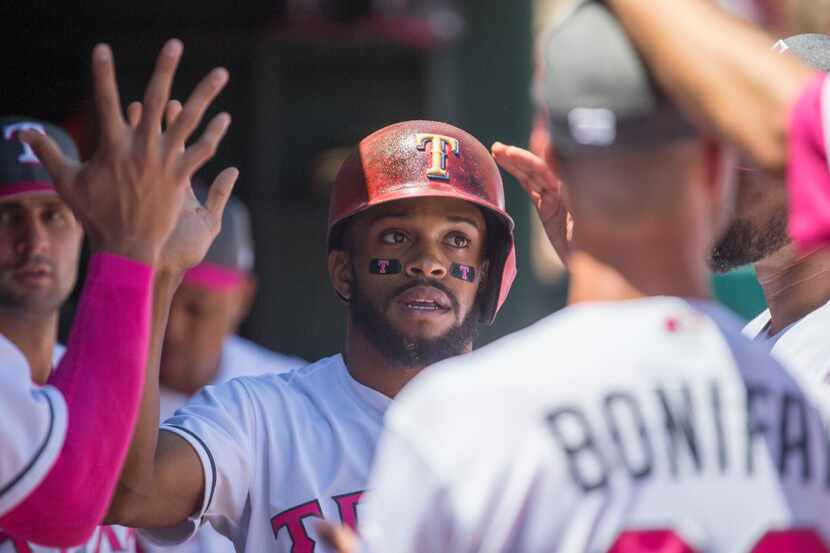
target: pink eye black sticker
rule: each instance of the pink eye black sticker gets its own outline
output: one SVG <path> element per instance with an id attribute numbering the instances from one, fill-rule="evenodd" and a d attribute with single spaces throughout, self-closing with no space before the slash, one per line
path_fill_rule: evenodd
<path id="1" fill-rule="evenodd" d="M 464 265 L 462 264 L 452 263 L 450 272 L 453 277 L 469 282 L 474 282 L 475 278 L 475 268 L 471 266 Z"/>
<path id="2" fill-rule="evenodd" d="M 387 275 L 396 274 L 401 272 L 401 264 L 399 260 L 395 259 L 373 259 L 370 263 L 370 272 L 374 274 Z"/>

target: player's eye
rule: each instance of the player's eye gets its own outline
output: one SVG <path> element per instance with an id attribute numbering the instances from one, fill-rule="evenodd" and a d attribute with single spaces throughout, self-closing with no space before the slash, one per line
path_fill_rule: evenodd
<path id="1" fill-rule="evenodd" d="M 461 249 L 469 247 L 471 240 L 465 236 L 461 234 L 454 233 L 449 235 L 445 238 L 445 243 L 450 246 L 456 248 Z"/>
<path id="2" fill-rule="evenodd" d="M 380 239 L 383 243 L 391 245 L 395 245 L 400 244 L 406 241 L 407 237 L 403 232 L 395 230 L 390 230 L 392 231 L 387 231 L 380 235 Z"/>
<path id="3" fill-rule="evenodd" d="M 54 209 L 44 211 L 43 216 L 43 220 L 48 223 L 61 223 L 66 221 L 66 214 L 60 210 Z"/>

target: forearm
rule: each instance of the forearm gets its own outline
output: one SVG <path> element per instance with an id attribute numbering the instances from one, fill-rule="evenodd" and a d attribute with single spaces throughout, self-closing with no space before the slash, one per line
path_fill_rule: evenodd
<path id="1" fill-rule="evenodd" d="M 48 383 L 61 391 L 66 401 L 69 421 L 63 449 L 54 466 L 33 493 L 0 521 L 0 527 L 19 538 L 32 540 L 45 545 L 73 545 L 83 541 L 103 517 L 125 457 L 135 423 L 144 380 L 144 369 L 147 357 L 153 271 L 148 266 L 109 254 L 97 254 L 93 257 L 65 355 Z M 43 512 L 50 512 L 50 517 L 43 518 Z"/>
<path id="2" fill-rule="evenodd" d="M 155 460 L 159 435 L 159 370 L 161 354 L 172 299 L 181 281 L 181 275 L 160 270 L 155 280 L 149 344 L 145 374 L 145 386 L 140 405 L 137 424 L 129 450 L 107 518 L 108 522 L 126 522 L 125 518 L 134 518 L 136 507 L 150 507 L 152 503 L 146 492 L 154 490 L 155 468 Z"/>
<path id="3" fill-rule="evenodd" d="M 780 55 L 772 49 L 774 40 L 756 28 L 727 14 L 709 0 L 606 0 L 640 50 L 661 86 L 704 128 L 714 130 L 741 149 L 767 170 L 782 171 L 786 165 L 788 122 L 791 108 L 812 73 L 792 57 Z"/>

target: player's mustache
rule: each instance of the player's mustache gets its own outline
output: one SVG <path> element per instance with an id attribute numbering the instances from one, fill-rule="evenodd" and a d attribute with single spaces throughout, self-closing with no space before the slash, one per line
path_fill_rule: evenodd
<path id="1" fill-rule="evenodd" d="M 402 285 L 391 292 L 384 303 L 383 310 L 387 310 L 396 297 L 413 288 L 421 286 L 426 287 L 432 287 L 437 289 L 444 293 L 449 299 L 451 303 L 453 312 L 458 315 L 460 310 L 460 306 L 456 295 L 445 285 L 439 281 L 431 279 L 417 278 Z"/>
<path id="2" fill-rule="evenodd" d="M 48 267 L 50 271 L 54 272 L 55 267 L 53 259 L 40 255 L 32 255 L 23 258 L 16 263 L 12 268 L 14 271 L 25 269 L 31 266 L 35 266 L 44 265 Z"/>

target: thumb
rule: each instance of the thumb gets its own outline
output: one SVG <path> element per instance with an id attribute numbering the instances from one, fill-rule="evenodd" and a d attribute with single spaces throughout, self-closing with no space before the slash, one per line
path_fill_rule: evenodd
<path id="1" fill-rule="evenodd" d="M 51 177 L 55 184 L 56 188 L 60 191 L 64 182 L 70 174 L 75 164 L 66 157 L 52 138 L 45 134 L 40 132 L 29 130 L 23 130 L 18 135 L 19 139 L 30 146 Z"/>
<path id="2" fill-rule="evenodd" d="M 215 179 L 210 187 L 205 206 L 207 209 L 217 221 L 221 221 L 224 210 L 229 200 L 236 181 L 239 175 L 239 171 L 233 167 L 229 167 L 222 171 Z"/>

